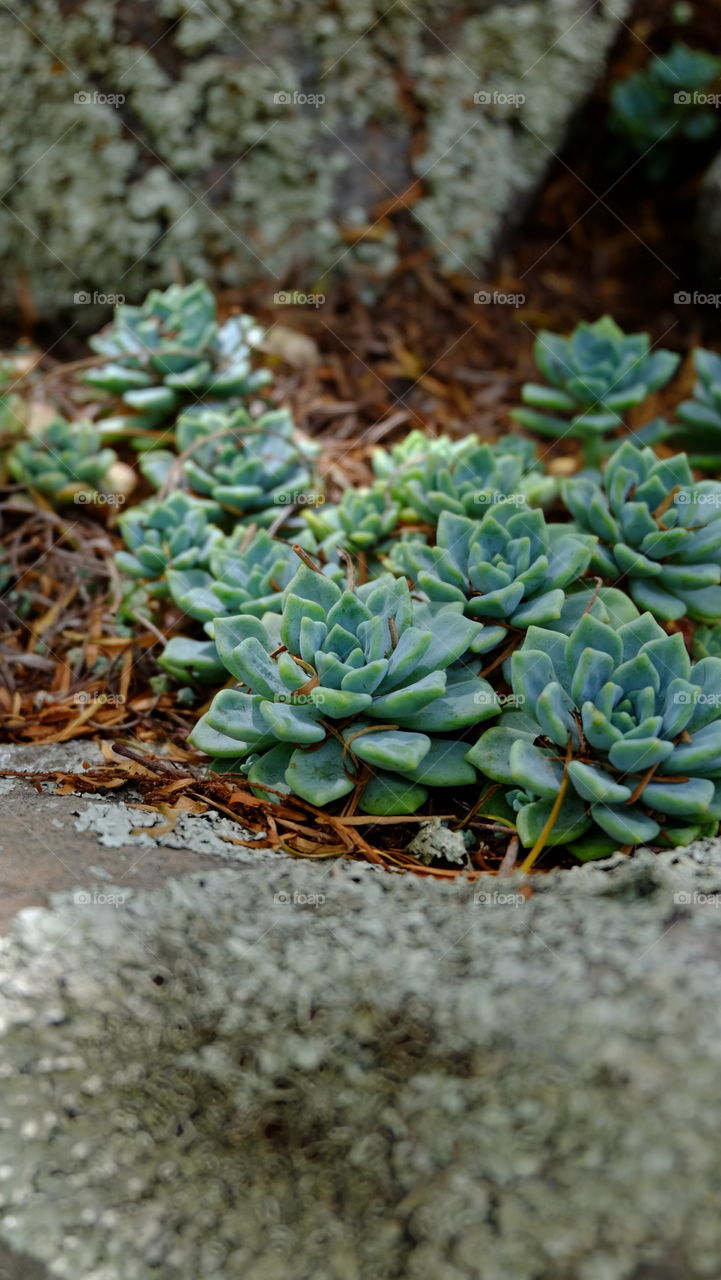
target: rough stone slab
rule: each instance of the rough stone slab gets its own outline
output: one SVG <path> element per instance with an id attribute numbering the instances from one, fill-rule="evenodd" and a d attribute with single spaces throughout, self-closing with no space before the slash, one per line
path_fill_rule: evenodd
<path id="1" fill-rule="evenodd" d="M 533 879 L 533 895 L 522 878 L 449 885 L 344 864 L 296 865 L 274 860 L 238 871 L 218 870 L 135 894 L 120 907 L 85 911 L 70 901 L 21 913 L 13 936 L 0 944 L 2 1236 L 12 1247 L 42 1258 L 52 1275 L 80 1280 L 185 1280 L 192 1276 L 272 1280 L 717 1280 L 720 1249 L 721 1008 L 717 996 L 721 955 L 721 841 L 674 853 L 637 855 Z"/>
<path id="2" fill-rule="evenodd" d="M 630 0 L 588 4 L 588 0 L 412 0 L 377 6 L 373 0 L 265 0 L 129 4 L 124 0 L 7 0 L 0 7 L 0 90 L 5 105 L 0 248 L 14 267 L 0 282 L 3 305 L 14 307 L 18 277 L 45 320 L 62 312 L 82 331 L 97 324 L 114 296 L 137 302 L 150 285 L 199 274 L 220 286 L 268 280 L 269 296 L 284 287 L 302 290 L 337 270 L 371 282 L 386 277 L 397 263 L 396 231 L 381 210 L 394 196 L 413 195 L 404 214 L 444 270 L 473 275 L 490 262 L 502 231 L 517 221 L 604 64 L 605 56 L 630 8 Z M 371 223 L 376 233 L 356 249 L 343 233 Z"/>

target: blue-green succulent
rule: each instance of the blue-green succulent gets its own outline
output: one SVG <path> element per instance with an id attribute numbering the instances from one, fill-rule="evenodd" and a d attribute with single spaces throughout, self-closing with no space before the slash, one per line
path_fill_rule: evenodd
<path id="1" fill-rule="evenodd" d="M 625 587 L 637 606 L 664 620 L 676 620 L 685 616 L 709 624 L 721 619 L 721 483 L 710 481 L 695 482 L 685 454 L 660 459 L 649 449 L 639 449 L 627 441 L 612 454 L 602 475 L 572 477 L 563 483 L 563 499 L 579 527 L 598 536 L 599 541 L 593 554 L 592 567 L 606 582 Z"/>
<path id="2" fill-rule="evenodd" d="M 648 612 L 616 629 L 587 614 L 568 636 L 531 626 L 522 647 L 511 658 L 511 681 L 516 708 L 504 712 L 497 725 L 483 733 L 467 757 L 486 776 L 504 785 L 523 846 L 531 849 L 528 866 L 546 845 L 569 845 L 583 857 L 603 856 L 614 849 L 643 843 L 682 844 L 716 832 L 721 814 L 721 659 L 711 656 L 693 665 L 681 634 L 668 635 Z"/>
<path id="3" fill-rule="evenodd" d="M 582 321 L 567 338 L 541 330 L 534 345 L 534 359 L 550 385 L 530 383 L 524 385 L 521 394 L 525 403 L 534 407 L 513 409 L 511 417 L 524 426 L 543 435 L 561 438 L 572 437 L 581 439 L 587 463 L 596 463 L 609 447 L 608 435 L 623 425 L 626 413 L 668 382 L 677 368 L 680 356 L 665 350 L 651 351 L 648 333 L 626 335 L 609 315 L 591 324 Z M 656 419 L 633 434 L 640 443 L 655 443 L 666 434 L 666 424 Z"/>
<path id="4" fill-rule="evenodd" d="M 494 444 L 481 443 L 475 435 L 459 440 L 446 439 L 442 448 L 434 440 L 431 450 L 411 455 L 387 480 L 390 496 L 401 507 L 401 519 L 407 523 L 420 522 L 435 524 L 443 510 L 479 519 L 486 509 L 507 498 L 527 501 L 535 505 L 542 505 L 554 496 L 556 487 L 553 479 L 537 470 L 538 464 L 527 460 L 527 449 L 525 440 L 522 448 L 516 447 L 512 437 Z"/>
<path id="5" fill-rule="evenodd" d="M 112 324 L 89 341 L 93 350 L 108 358 L 108 363 L 88 371 L 83 380 L 92 387 L 120 398 L 131 414 L 114 420 L 114 426 L 151 429 L 162 426 L 189 402 L 201 400 L 233 400 L 245 398 L 265 386 L 273 378 L 268 370 L 252 368 L 252 353 L 264 332 L 248 315 L 231 316 L 223 325 L 218 325 L 216 303 L 212 293 L 200 280 L 188 286 L 172 285 L 165 291 L 152 290 L 140 306 L 123 305 L 117 306 Z"/>
<path id="6" fill-rule="evenodd" d="M 115 492 L 112 470 L 117 462 L 117 454 L 111 449 L 102 447 L 100 433 L 93 423 L 86 421 L 69 422 L 59 416 L 41 430 L 32 433 L 31 437 L 19 441 L 10 452 L 8 468 L 13 478 L 29 489 L 37 491 L 56 503 L 72 501 L 77 498 L 89 500 L 100 494 L 111 494 Z"/>
<path id="7" fill-rule="evenodd" d="M 191 734 L 191 743 L 218 761 L 243 769 L 258 791 L 292 793 L 317 806 L 327 805 L 357 790 L 360 810 L 375 814 L 401 814 L 415 811 L 426 800 L 427 788 L 472 785 L 476 773 L 465 759 L 467 745 L 458 734 L 499 712 L 498 702 L 490 686 L 478 674 L 483 625 L 464 617 L 461 604 L 428 605 L 413 599 L 405 582 L 388 574 L 355 589 L 345 588 L 303 564 L 286 589 L 279 633 L 249 614 L 215 621 L 214 631 L 220 657 L 242 687 L 220 691 Z"/>
<path id="8" fill-rule="evenodd" d="M 695 658 L 699 659 L 712 656 L 721 659 L 721 623 L 713 626 L 697 626 L 692 637 L 692 653 Z"/>
<path id="9" fill-rule="evenodd" d="M 721 356 L 714 352 L 700 348 L 694 351 L 693 362 L 696 375 L 692 399 L 683 401 L 675 410 L 680 423 L 674 430 L 673 441 L 688 450 L 692 465 L 711 470 L 717 470 L 721 461 Z"/>
<path id="10" fill-rule="evenodd" d="M 127 549 L 116 552 L 116 562 L 120 570 L 131 578 L 152 585 L 152 594 L 157 598 L 168 596 L 167 571 L 208 567 L 212 550 L 223 541 L 223 533 L 212 521 L 221 512 L 213 503 L 205 502 L 181 492 L 174 492 L 165 498 L 141 504 L 124 513 L 118 523 Z"/>
<path id="11" fill-rule="evenodd" d="M 532 624 L 546 624 L 562 617 L 567 592 L 587 571 L 597 541 L 593 535 L 579 533 L 567 524 L 549 524 L 540 510 L 512 502 L 492 505 L 478 521 L 445 511 L 439 516 L 434 547 L 418 541 L 398 542 L 391 552 L 390 563 L 430 600 L 437 602 L 458 601 L 468 616 L 493 624 L 488 629 L 489 648 L 505 639 L 508 627 L 525 629 Z"/>
<path id="12" fill-rule="evenodd" d="M 390 498 L 385 485 L 377 484 L 371 488 L 346 489 L 337 504 L 326 504 L 304 509 L 304 515 L 317 541 L 329 551 L 341 547 L 353 553 L 363 553 L 379 550 L 396 528 L 399 521 L 400 507 Z"/>
<path id="13" fill-rule="evenodd" d="M 685 144 L 705 140 L 717 130 L 718 123 L 712 104 L 699 98 L 721 71 L 721 59 L 706 51 L 693 49 L 682 42 L 676 42 L 664 55 L 652 55 L 647 65 L 611 87 L 609 124 L 630 151 L 641 156 L 645 171 L 656 182 L 667 175 L 674 158 Z"/>

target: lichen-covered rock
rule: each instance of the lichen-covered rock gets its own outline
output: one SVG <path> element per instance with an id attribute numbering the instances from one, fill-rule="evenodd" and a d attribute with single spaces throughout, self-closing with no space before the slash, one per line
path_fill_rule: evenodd
<path id="1" fill-rule="evenodd" d="M 22 272 L 36 304 L 47 314 L 73 308 L 77 325 L 91 329 L 102 315 L 102 297 L 139 299 L 150 284 L 169 284 L 174 264 L 221 285 L 267 277 L 273 290 L 289 280 L 303 288 L 334 267 L 382 278 L 394 265 L 393 219 L 382 219 L 371 238 L 354 247 L 360 227 L 378 223 L 378 207 L 392 195 L 416 188 L 409 213 L 444 269 L 473 272 L 488 261 L 503 226 L 518 215 L 594 79 L 630 2 L 588 6 L 585 0 L 530 0 L 513 6 L 493 0 L 462 4 L 433 0 L 379 7 L 371 0 L 301 0 L 291 8 L 284 0 L 216 0 L 212 7 L 171 0 L 155 6 L 122 4 L 119 0 L 10 0 L 0 8 L 0 87 L 6 107 L 0 249 L 15 268 L 3 278 L 4 303 L 13 302 Z"/>
<path id="2" fill-rule="evenodd" d="M 720 1250 L 721 1013 L 711 995 L 717 986 L 720 930 L 721 847 L 710 842 L 677 853 L 637 856 L 535 878 L 531 897 L 523 878 L 442 884 L 343 864 L 300 866 L 283 859 L 171 883 L 165 890 L 128 896 L 121 905 L 98 905 L 90 893 L 52 911 L 26 910 L 0 952 L 1 1094 L 0 1232 L 12 1247 L 43 1259 L 52 1275 L 80 1280 L 206 1280 L 651 1280 L 716 1280 Z"/>

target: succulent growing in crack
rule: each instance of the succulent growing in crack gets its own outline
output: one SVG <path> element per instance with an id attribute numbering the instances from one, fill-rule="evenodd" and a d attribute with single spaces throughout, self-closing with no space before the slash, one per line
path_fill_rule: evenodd
<path id="1" fill-rule="evenodd" d="M 268 370 L 253 370 L 251 360 L 253 350 L 264 334 L 250 315 L 232 316 L 219 327 L 215 300 L 209 289 L 199 280 L 188 286 L 172 285 L 164 291 L 152 290 L 140 306 L 121 305 L 116 308 L 113 323 L 89 341 L 92 348 L 110 362 L 87 372 L 82 379 L 91 386 L 120 398 L 133 415 L 117 420 L 116 426 L 153 429 L 168 421 L 188 400 L 225 400 L 246 397 L 266 385 L 273 378 Z"/>
<path id="2" fill-rule="evenodd" d="M 693 49 L 682 42 L 677 42 L 664 54 L 651 56 L 646 66 L 612 85 L 610 94 L 611 110 L 609 120 L 612 129 L 632 151 L 641 156 L 648 176 L 655 181 L 667 175 L 674 148 L 708 138 L 718 127 L 712 106 L 698 101 L 694 92 L 706 90 L 721 70 L 721 59 L 705 51 Z"/>
<path id="3" fill-rule="evenodd" d="M 317 451 L 313 444 L 296 434 L 291 414 L 285 410 L 274 410 L 253 420 L 243 408 L 229 414 L 195 410 L 181 415 L 176 428 L 177 448 L 183 459 L 181 464 L 184 481 L 194 493 L 211 498 L 233 516 L 267 524 L 272 523 L 282 509 L 320 497 L 314 475 L 313 459 Z"/>
<path id="4" fill-rule="evenodd" d="M 518 449 L 504 440 L 494 444 L 481 444 L 475 435 L 456 441 L 448 440 L 441 449 L 435 441 L 432 450 L 411 456 L 387 480 L 391 497 L 401 506 L 401 518 L 407 522 L 422 521 L 434 525 L 443 511 L 479 518 L 487 508 L 506 498 L 527 501 L 539 506 L 555 494 L 555 480 L 529 468 L 537 464 L 527 462 L 527 449 Z"/>
<path id="5" fill-rule="evenodd" d="M 530 865 L 545 845 L 571 844 L 581 857 L 599 856 L 616 848 L 654 841 L 683 845 L 698 837 L 715 833 L 721 813 L 721 659 L 710 657 L 692 665 L 681 634 L 668 636 L 648 612 L 616 629 L 586 615 L 568 636 L 533 626 L 511 661 L 511 684 L 518 709 L 504 712 L 497 726 L 483 733 L 468 757 L 485 775 L 510 788 L 506 798 L 516 812 L 517 830 L 524 846 L 531 849 L 526 865 Z"/>
<path id="6" fill-rule="evenodd" d="M 392 566 L 403 574 L 433 602 L 459 601 L 467 615 L 493 625 L 488 627 L 489 645 L 503 641 L 507 627 L 523 628 L 561 618 L 566 599 L 566 589 L 583 576 L 590 563 L 597 538 L 574 531 L 568 524 L 548 524 L 541 510 L 528 508 L 525 504 L 500 503 L 490 507 L 479 521 L 447 512 L 440 513 L 434 547 L 417 541 L 398 543 L 389 554 Z"/>
<path id="7" fill-rule="evenodd" d="M 577 437 L 582 441 L 586 461 L 595 465 L 609 448 L 608 435 L 623 425 L 625 413 L 668 382 L 676 370 L 680 357 L 666 349 L 651 352 L 648 334 L 626 335 L 609 315 L 593 323 L 580 323 L 568 338 L 546 331 L 540 332 L 534 345 L 536 363 L 551 385 L 525 384 L 521 391 L 523 402 L 534 407 L 513 409 L 511 417 L 529 429 L 551 437 Z M 654 443 L 666 434 L 666 423 L 658 418 L 633 434 L 641 443 Z"/>
<path id="8" fill-rule="evenodd" d="M 89 500 L 100 494 L 108 495 L 118 492 L 118 480 L 125 486 L 125 467 L 121 468 L 113 449 L 102 447 L 99 431 L 94 424 L 84 421 L 69 422 L 62 418 L 56 418 L 43 429 L 32 433 L 31 438 L 19 441 L 11 451 L 8 462 L 9 471 L 16 481 L 60 504 L 78 498 Z"/>
<path id="9" fill-rule="evenodd" d="M 328 805 L 357 789 L 360 809 L 373 814 L 400 814 L 415 811 L 427 797 L 426 788 L 471 785 L 476 773 L 465 759 L 468 745 L 453 735 L 499 712 L 492 688 L 476 674 L 479 664 L 474 656 L 484 628 L 464 615 L 458 603 L 434 606 L 412 600 L 406 582 L 387 574 L 363 586 L 346 589 L 303 564 L 286 589 L 279 638 L 263 622 L 247 614 L 215 622 L 215 640 L 226 667 L 245 687 L 221 690 L 195 728 L 189 741 L 212 757 L 242 766 L 254 788 L 296 794 L 314 805 Z"/>
<path id="10" fill-rule="evenodd" d="M 660 460 L 650 449 L 638 449 L 627 440 L 611 456 L 601 477 L 574 476 L 563 483 L 563 500 L 580 528 L 598 535 L 599 541 L 593 553 L 592 566 L 606 581 L 625 586 L 638 607 L 668 621 L 686 616 L 708 624 L 721 620 L 721 483 L 710 481 L 695 482 L 684 453 Z"/>
<path id="11" fill-rule="evenodd" d="M 694 351 L 693 360 L 696 377 L 692 399 L 683 401 L 675 410 L 681 425 L 674 428 L 674 442 L 688 449 L 692 464 L 708 469 L 718 469 L 721 458 L 721 356 L 714 352 L 699 348 Z"/>
<path id="12" fill-rule="evenodd" d="M 140 504 L 122 515 L 118 522 L 127 550 L 116 552 L 116 562 L 120 570 L 131 578 L 152 584 L 152 593 L 157 599 L 168 595 L 167 571 L 208 567 L 212 550 L 223 541 L 223 533 L 211 520 L 221 513 L 215 504 L 197 499 L 181 492 L 176 492 L 163 499 Z"/>

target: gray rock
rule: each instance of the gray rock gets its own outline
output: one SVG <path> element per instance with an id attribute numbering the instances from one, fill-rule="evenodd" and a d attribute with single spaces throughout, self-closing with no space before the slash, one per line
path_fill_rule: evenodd
<path id="1" fill-rule="evenodd" d="M 421 183 L 406 214 L 445 270 L 476 273 L 490 261 L 502 230 L 518 219 L 603 64 L 631 0 L 589 5 L 586 0 L 478 0 L 458 6 L 450 0 L 417 0 L 378 7 L 372 0 L 261 0 L 214 0 L 213 6 L 169 0 L 155 6 L 110 0 L 9 0 L 0 7 L 0 88 L 4 103 L 0 249 L 13 266 L 0 283 L 3 304 L 14 305 L 20 277 L 45 319 L 61 311 L 80 331 L 97 325 L 113 297 L 137 301 L 151 283 L 168 283 L 179 270 L 227 286 L 267 279 L 269 296 L 287 281 L 301 290 L 339 269 L 372 280 L 386 276 L 397 260 L 393 220 L 378 222 L 379 205 Z M 356 249 L 344 233 L 371 222 L 376 233 Z"/>
<path id="2" fill-rule="evenodd" d="M 186 878 L 116 903 L 57 900 L 52 910 L 25 910 L 0 951 L 1 1103 L 0 1233 L 10 1246 L 43 1260 L 51 1275 L 82 1280 L 184 1280 L 190 1276 L 251 1280 L 660 1280 L 698 1280 L 719 1275 L 721 1171 L 721 1014 L 716 996 L 721 948 L 721 841 L 707 841 L 684 851 L 622 858 L 534 878 L 482 879 L 449 885 L 345 863 L 306 865 L 272 860 Z"/>

